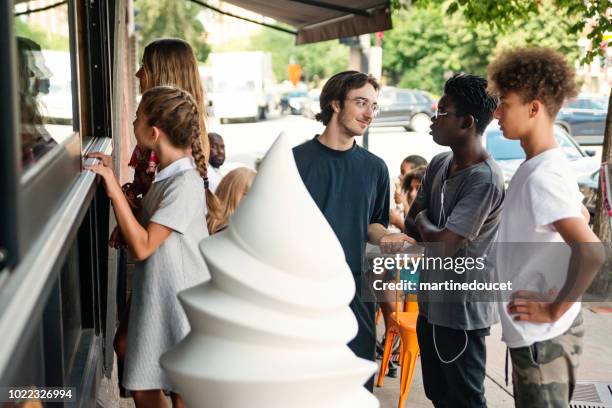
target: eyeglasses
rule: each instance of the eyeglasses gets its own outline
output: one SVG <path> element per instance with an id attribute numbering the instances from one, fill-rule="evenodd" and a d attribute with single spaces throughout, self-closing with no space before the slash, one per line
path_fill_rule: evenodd
<path id="1" fill-rule="evenodd" d="M 358 97 L 357 98 L 349 99 L 348 100 L 355 104 L 359 109 L 364 110 L 367 108 L 371 109 L 374 116 L 376 116 L 379 112 L 379 107 L 377 103 L 370 103 L 367 99 Z"/>
<path id="2" fill-rule="evenodd" d="M 439 109 L 436 109 L 434 114 L 434 118 L 437 119 L 440 117 L 443 117 L 449 115 L 457 115 L 457 113 L 453 111 L 444 112 L 440 112 Z"/>
<path id="3" fill-rule="evenodd" d="M 437 108 L 434 114 L 434 118 L 437 119 L 440 117 L 443 117 L 449 115 L 462 116 L 457 113 L 458 112 L 452 111 L 444 112 L 440 112 Z M 473 117 L 475 122 L 477 123 L 478 121 L 479 120 L 471 115 L 467 115 Z"/>

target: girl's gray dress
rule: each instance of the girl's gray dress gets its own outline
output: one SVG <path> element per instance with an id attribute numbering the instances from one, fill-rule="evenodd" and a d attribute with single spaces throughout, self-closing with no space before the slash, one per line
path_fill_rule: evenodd
<path id="1" fill-rule="evenodd" d="M 161 355 L 174 346 L 186 336 L 190 329 L 189 324 L 177 297 L 177 293 L 209 279 L 210 275 L 198 248 L 198 243 L 208 235 L 205 220 L 205 194 L 203 181 L 195 169 L 181 170 L 180 166 L 175 166 L 173 170 L 179 173 L 171 174 L 176 161 L 163 170 L 170 170 L 170 177 L 154 182 L 142 202 L 142 208 L 139 222 L 145 227 L 150 221 L 163 225 L 173 230 L 163 244 L 147 259 L 137 264 L 134 274 L 131 307 L 128 330 L 128 340 L 123 382 L 124 388 L 132 390 L 160 389 L 174 391 L 170 380 L 163 371 L 159 363 Z"/>

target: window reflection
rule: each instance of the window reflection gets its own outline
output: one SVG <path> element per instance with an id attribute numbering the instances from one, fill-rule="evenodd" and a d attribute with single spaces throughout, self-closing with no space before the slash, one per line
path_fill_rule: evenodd
<path id="1" fill-rule="evenodd" d="M 56 7 L 46 8 L 55 3 L 43 0 L 26 1 L 15 4 L 15 27 L 16 35 L 20 116 L 21 157 L 22 167 L 24 172 L 46 154 L 73 134 L 72 84 L 69 45 L 68 7 L 66 3 L 56 3 Z"/>

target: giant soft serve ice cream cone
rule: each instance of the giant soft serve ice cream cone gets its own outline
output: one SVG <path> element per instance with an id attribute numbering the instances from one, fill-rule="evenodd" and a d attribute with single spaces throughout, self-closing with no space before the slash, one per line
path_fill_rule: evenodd
<path id="1" fill-rule="evenodd" d="M 190 408 L 201 407 L 307 408 L 378 407 L 378 400 L 362 386 L 376 369 L 375 363 L 356 357 L 346 345 L 357 333 L 356 319 L 348 306 L 355 292 L 355 284 L 339 241 L 307 191 L 299 175 L 287 137 L 281 135 L 269 150 L 251 189 L 232 218 L 228 229 L 202 241 L 200 247 L 211 274 L 210 281 L 180 293 L 179 297 L 191 325 L 191 333 L 172 350 L 163 355 L 161 363 Z"/>

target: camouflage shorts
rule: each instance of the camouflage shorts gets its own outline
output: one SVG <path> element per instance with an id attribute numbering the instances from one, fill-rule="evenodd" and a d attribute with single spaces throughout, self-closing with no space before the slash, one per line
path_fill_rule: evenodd
<path id="1" fill-rule="evenodd" d="M 579 355 L 582 353 L 582 340 L 584 333 L 582 314 L 579 314 L 569 329 L 562 335 L 549 340 L 535 343 L 530 346 L 510 349 L 513 371 L 513 384 L 515 404 L 516 408 L 555 408 L 568 407 L 575 387 Z"/>

